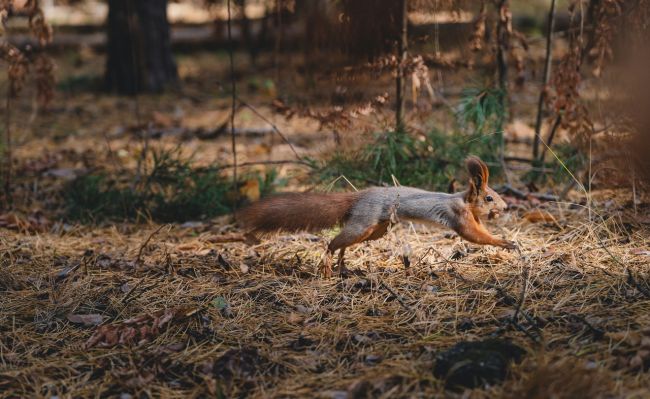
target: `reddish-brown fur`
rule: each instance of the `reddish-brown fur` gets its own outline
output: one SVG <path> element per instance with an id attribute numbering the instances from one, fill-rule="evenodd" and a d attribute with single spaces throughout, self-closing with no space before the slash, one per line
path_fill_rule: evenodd
<path id="1" fill-rule="evenodd" d="M 442 224 L 454 230 L 466 240 L 483 245 L 493 245 L 511 249 L 517 248 L 515 243 L 492 236 L 482 223 L 480 216 L 487 213 L 488 217 L 506 209 L 507 205 L 494 190 L 488 187 L 489 172 L 487 167 L 478 157 L 468 157 L 466 164 L 470 176 L 468 189 L 462 193 L 448 195 L 403 187 L 366 190 L 362 193 L 341 193 L 335 194 L 301 193 L 285 194 L 269 198 L 256 203 L 245 209 L 239 215 L 239 220 L 252 231 L 247 235 L 251 237 L 255 234 L 280 230 L 290 231 L 309 230 L 321 230 L 341 223 L 344 227 L 335 238 L 329 243 L 326 255 L 321 265 L 321 272 L 326 276 L 331 276 L 331 256 L 339 250 L 338 268 L 343 273 L 346 247 L 366 241 L 378 239 L 385 235 L 393 217 L 395 196 L 405 195 L 403 205 L 405 209 L 403 214 L 408 219 Z M 420 200 L 422 195 L 426 196 L 426 201 Z M 398 208 L 398 214 L 403 208 Z"/>
<path id="2" fill-rule="evenodd" d="M 359 197 L 358 193 L 333 193 L 329 194 L 317 193 L 288 193 L 274 196 L 255 203 L 244 209 L 238 214 L 238 218 L 245 226 L 252 228 L 254 232 L 267 232 L 279 230 L 290 231 L 315 231 L 331 227 L 344 222 L 347 218 L 350 210 Z"/>

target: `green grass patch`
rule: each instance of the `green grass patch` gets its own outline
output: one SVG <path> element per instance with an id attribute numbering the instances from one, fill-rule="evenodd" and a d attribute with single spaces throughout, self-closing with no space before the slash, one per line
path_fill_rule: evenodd
<path id="1" fill-rule="evenodd" d="M 337 153 L 328 160 L 319 177 L 323 179 L 330 179 L 343 175 L 357 185 L 393 184 L 393 177 L 402 185 L 413 186 L 438 190 L 445 190 L 453 179 L 460 175 L 460 169 L 464 169 L 464 159 L 470 154 L 477 155 L 487 162 L 495 163 L 497 156 L 489 137 L 477 133 L 471 134 L 454 133 L 447 134 L 434 130 L 425 135 L 415 136 L 402 132 L 390 132 L 378 134 L 372 142 L 358 151 L 349 154 Z"/>
<path id="2" fill-rule="evenodd" d="M 67 218 L 83 222 L 95 222 L 105 220 L 124 220 L 137 221 L 151 219 L 162 222 L 180 222 L 208 218 L 229 213 L 234 207 L 243 205 L 247 200 L 246 195 L 239 195 L 239 190 L 235 190 L 231 179 L 225 177 L 217 167 L 207 168 L 196 168 L 190 159 L 183 159 L 177 151 L 152 151 L 151 159 L 152 167 L 138 178 L 135 173 L 127 173 L 127 176 L 114 176 L 103 173 L 92 174 L 80 177 L 68 184 L 64 191 Z M 275 169 L 263 174 L 248 173 L 241 176 L 240 184 L 257 178 L 260 195 L 269 195 L 279 183 Z"/>
<path id="3" fill-rule="evenodd" d="M 356 151 L 344 153 L 336 153 L 328 160 L 319 177 L 321 179 L 331 179 L 342 175 L 357 185 L 393 184 L 393 178 L 403 185 L 439 190 L 445 190 L 453 179 L 461 175 L 460 169 L 464 169 L 464 159 L 470 154 L 480 157 L 490 165 L 492 175 L 498 175 L 500 171 L 498 167 L 503 135 L 501 127 L 505 118 L 505 112 L 502 108 L 502 93 L 499 89 L 481 88 L 472 88 L 464 91 L 455 115 L 458 127 L 454 132 L 446 133 L 434 129 L 426 134 L 413 135 L 402 131 L 380 133 L 375 136 L 371 143 Z"/>

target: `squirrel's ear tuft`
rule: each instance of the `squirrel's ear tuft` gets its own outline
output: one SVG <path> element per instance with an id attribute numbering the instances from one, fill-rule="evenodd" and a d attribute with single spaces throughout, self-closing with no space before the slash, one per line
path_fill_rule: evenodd
<path id="1" fill-rule="evenodd" d="M 469 179 L 469 186 L 464 196 L 464 199 L 466 203 L 473 203 L 477 198 L 479 194 L 478 191 L 479 191 L 473 179 Z"/>
<path id="2" fill-rule="evenodd" d="M 489 176 L 489 172 L 487 167 L 485 163 L 479 158 L 475 156 L 469 156 L 466 160 L 466 166 L 471 179 L 475 182 L 476 188 L 480 190 L 485 189 Z"/>

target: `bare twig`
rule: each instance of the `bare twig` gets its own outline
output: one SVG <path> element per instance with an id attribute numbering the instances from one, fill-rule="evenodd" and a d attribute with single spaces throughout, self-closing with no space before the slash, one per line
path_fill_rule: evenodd
<path id="1" fill-rule="evenodd" d="M 547 92 L 547 86 L 550 79 L 552 60 L 552 44 L 553 32 L 555 21 L 556 0 L 552 0 L 548 17 L 546 44 L 546 51 L 543 80 L 538 102 L 533 149 L 533 158 L 538 159 L 541 136 L 541 128 L 543 116 L 544 104 Z M 545 152 L 541 155 L 544 156 Z"/>
<path id="2" fill-rule="evenodd" d="M 143 283 L 144 279 L 145 278 L 140 278 L 140 279 L 125 295 L 121 300 L 121 301 L 125 305 L 127 300 L 139 286 Z"/>
<path id="3" fill-rule="evenodd" d="M 407 304 L 406 304 L 402 297 L 396 293 L 393 289 L 384 282 L 380 280 L 380 284 L 379 285 L 384 288 L 392 295 L 396 298 L 400 305 L 408 311 L 411 312 L 415 311 Z"/>
<path id="4" fill-rule="evenodd" d="M 169 226 L 165 224 L 160 226 L 154 231 L 150 234 L 140 247 L 135 262 L 136 265 L 141 263 L 142 259 L 141 260 L 144 249 L 148 244 L 154 235 L 156 235 L 163 227 L 167 226 Z"/>
<path id="5" fill-rule="evenodd" d="M 640 284 L 634 277 L 630 269 L 628 268 L 627 267 L 628 282 L 631 286 L 632 285 L 641 293 L 647 298 L 650 298 L 650 289 L 647 288 Z"/>
<path id="6" fill-rule="evenodd" d="M 497 7 L 498 19 L 496 30 L 497 50 L 497 62 L 498 82 L 501 92 L 499 98 L 501 111 L 505 116 L 508 105 L 508 68 L 507 59 L 510 45 L 511 17 L 508 11 L 509 5 L 509 0 L 499 0 L 496 4 Z M 506 181 L 510 183 L 510 178 L 505 160 L 504 161 L 505 151 L 505 137 L 503 133 L 504 116 L 499 116 L 497 130 L 499 133 L 500 144 L 499 151 L 499 159 Z"/>
<path id="7" fill-rule="evenodd" d="M 275 8 L 276 30 L 275 32 L 274 55 L 274 59 L 275 79 L 278 86 L 280 82 L 280 54 L 282 47 L 283 31 L 282 8 L 282 2 L 277 0 L 275 2 L 276 7 Z"/>
<path id="8" fill-rule="evenodd" d="M 236 101 L 236 90 L 235 73 L 233 49 L 233 44 L 231 28 L 232 23 L 231 18 L 231 0 L 227 0 L 227 30 L 229 45 L 230 79 L 231 77 L 231 110 L 230 121 L 231 143 L 233 158 L 233 184 L 235 195 L 238 193 L 237 189 L 237 157 L 236 146 L 235 123 L 235 115 L 237 106 Z M 236 204 L 237 200 L 233 202 Z"/>
<path id="9" fill-rule="evenodd" d="M 408 0 L 400 0 L 401 33 L 398 43 L 398 59 L 396 79 L 396 131 L 404 130 L 404 108 L 405 104 L 404 97 L 405 78 L 404 74 L 408 48 Z"/>
<path id="10" fill-rule="evenodd" d="M 562 118 L 561 115 L 557 115 L 551 130 L 548 137 L 546 141 L 546 144 L 542 150 L 542 152 L 540 158 L 540 162 L 542 165 L 545 161 L 547 150 L 551 145 L 557 131 L 561 123 Z"/>
<path id="11" fill-rule="evenodd" d="M 522 286 L 515 311 L 512 317 L 513 322 L 516 323 L 526 297 L 526 293 L 528 284 L 529 270 L 529 265 L 525 264 L 522 273 Z M 520 250 L 519 251 L 521 258 L 524 258 Z"/>
<path id="12" fill-rule="evenodd" d="M 241 163 L 237 165 L 237 167 L 241 167 L 261 165 L 271 165 L 292 164 L 296 164 L 306 166 L 313 167 L 313 165 L 306 161 L 300 160 L 278 160 L 274 161 L 267 161 L 247 162 Z M 236 165 L 232 164 L 227 165 L 221 165 L 214 169 L 218 170 L 225 169 L 236 167 Z"/>
<path id="13" fill-rule="evenodd" d="M 512 161 L 513 162 L 517 162 L 533 164 L 534 160 L 528 158 L 513 156 L 504 156 L 504 161 L 508 162 Z"/>
<path id="14" fill-rule="evenodd" d="M 11 85 L 8 85 L 5 107 L 5 135 L 4 164 L 4 193 L 4 207 L 8 207 L 11 203 L 11 187 L 13 159 L 12 154 L 11 122 Z"/>
<path id="15" fill-rule="evenodd" d="M 505 183 L 498 191 L 504 193 L 515 196 L 519 199 L 526 199 L 530 197 L 545 201 L 559 201 L 559 197 L 554 195 L 538 193 L 527 193 L 512 186 Z"/>
<path id="16" fill-rule="evenodd" d="M 257 116 L 265 122 L 269 124 L 273 130 L 277 133 L 284 142 L 289 145 L 290 148 L 298 160 L 303 159 L 300 157 L 292 144 L 286 137 L 277 127 L 277 126 L 264 116 L 254 107 L 240 98 L 237 100 L 244 106 L 248 108 Z"/>

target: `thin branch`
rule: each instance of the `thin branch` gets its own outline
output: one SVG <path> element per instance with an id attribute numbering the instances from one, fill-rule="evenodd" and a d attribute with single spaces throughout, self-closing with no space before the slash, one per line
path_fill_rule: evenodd
<path id="1" fill-rule="evenodd" d="M 278 160 L 274 161 L 265 161 L 247 162 L 241 163 L 237 165 L 232 164 L 224 165 L 220 165 L 212 170 L 219 170 L 232 168 L 237 167 L 243 167 L 261 165 L 272 165 L 291 164 L 295 164 L 307 166 L 313 168 L 314 166 L 310 163 L 306 161 L 302 160 Z"/>
<path id="2" fill-rule="evenodd" d="M 5 116 L 5 138 L 4 161 L 5 165 L 4 176 L 4 200 L 2 205 L 8 208 L 11 203 L 11 187 L 13 159 L 12 153 L 11 124 L 11 85 L 8 84 L 6 102 L 5 107 L 6 111 Z"/>
<path id="3" fill-rule="evenodd" d="M 404 111 L 405 103 L 404 96 L 405 78 L 404 74 L 408 48 L 408 0 L 400 0 L 400 12 L 401 22 L 400 37 L 398 43 L 398 60 L 396 78 L 395 83 L 396 81 L 396 131 L 404 130 Z"/>
<path id="4" fill-rule="evenodd" d="M 276 25 L 274 49 L 274 58 L 275 80 L 279 87 L 280 83 L 280 54 L 282 46 L 283 34 L 282 6 L 282 0 L 275 0 L 275 19 Z"/>
<path id="5" fill-rule="evenodd" d="M 410 312 L 414 312 L 414 310 L 407 304 L 406 303 L 401 296 L 397 294 L 394 290 L 383 281 L 380 280 L 380 286 L 384 288 L 391 294 L 396 298 L 400 305 L 408 311 Z"/>
<path id="6" fill-rule="evenodd" d="M 530 269 L 528 265 L 524 265 L 524 268 L 522 272 L 522 289 L 520 293 L 514 313 L 512 317 L 512 322 L 517 324 L 518 317 L 520 312 L 521 312 L 524 301 L 525 301 L 528 283 L 529 269 Z M 522 258 L 524 258 L 520 250 L 518 250 Z"/>
<path id="7" fill-rule="evenodd" d="M 504 159 L 505 153 L 505 136 L 503 133 L 503 126 L 509 105 L 508 82 L 508 65 L 507 60 L 510 44 L 510 36 L 509 29 L 511 15 L 508 12 L 509 4 L 509 0 L 500 0 L 495 4 L 497 8 L 498 19 L 496 29 L 497 54 L 496 56 L 497 60 L 498 84 L 501 91 L 499 98 L 501 112 L 498 118 L 497 132 L 499 132 L 499 160 L 507 183 L 510 184 L 511 180 L 506 163 Z"/>
<path id="8" fill-rule="evenodd" d="M 142 255 L 145 247 L 146 247 L 154 235 L 155 235 L 164 227 L 169 225 L 163 224 L 150 234 L 140 247 L 135 262 L 136 265 L 141 263 L 142 259 Z"/>
<path id="9" fill-rule="evenodd" d="M 231 110 L 230 121 L 231 143 L 233 158 L 233 186 L 235 189 L 235 193 L 239 192 L 236 190 L 237 184 L 237 157 L 236 146 L 235 123 L 235 115 L 237 106 L 235 74 L 232 33 L 231 28 L 231 0 L 227 0 L 227 29 L 229 45 L 230 79 L 231 77 Z"/>
<path id="10" fill-rule="evenodd" d="M 504 161 L 509 162 L 516 162 L 527 163 L 531 164 L 535 161 L 532 159 L 522 157 L 512 156 L 504 156 Z"/>
<path id="11" fill-rule="evenodd" d="M 647 288 L 641 285 L 634 277 L 630 269 L 628 267 L 627 269 L 628 279 L 628 283 L 633 286 L 641 293 L 647 298 L 650 298 L 650 289 Z"/>
<path id="12" fill-rule="evenodd" d="M 559 197 L 555 195 L 538 193 L 533 193 L 529 192 L 527 193 L 512 186 L 507 184 L 506 184 L 497 190 L 501 193 L 512 195 L 519 199 L 527 199 L 530 197 L 545 201 L 559 201 Z"/>
<path id="13" fill-rule="evenodd" d="M 552 128 L 546 141 L 546 144 L 543 149 L 540 158 L 541 163 L 544 164 L 547 151 L 547 150 L 551 145 L 557 131 L 561 123 L 562 118 L 561 115 L 557 115 L 557 116 L 554 123 Z"/>
<path id="14" fill-rule="evenodd" d="M 553 31 L 555 23 L 555 18 L 556 0 L 552 0 L 548 17 L 546 44 L 546 51 L 543 80 L 538 102 L 533 149 L 533 158 L 538 159 L 541 136 L 541 128 L 543 116 L 544 104 L 546 96 L 548 83 L 550 79 L 552 62 L 552 47 Z"/>
<path id="15" fill-rule="evenodd" d="M 285 135 L 279 130 L 275 124 L 265 117 L 254 107 L 240 98 L 236 99 L 244 106 L 248 108 L 257 116 L 265 122 L 269 124 L 272 128 L 280 137 L 286 144 L 288 144 L 291 150 L 299 161 L 302 159 L 295 149 L 291 142 L 287 139 Z"/>

